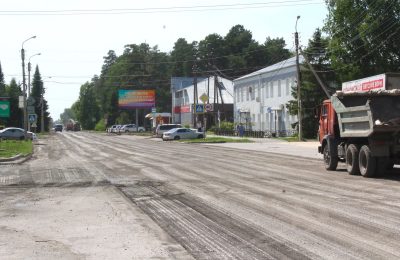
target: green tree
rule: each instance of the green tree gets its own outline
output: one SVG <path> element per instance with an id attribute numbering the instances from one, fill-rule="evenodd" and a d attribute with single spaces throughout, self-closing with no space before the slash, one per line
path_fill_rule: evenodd
<path id="1" fill-rule="evenodd" d="M 93 130 L 96 124 L 99 120 L 100 115 L 99 114 L 99 108 L 96 101 L 95 96 L 95 92 L 94 83 L 87 82 L 81 86 L 79 98 L 78 107 L 77 108 L 79 112 L 77 113 L 79 121 L 83 129 L 89 130 Z"/>
<path id="2" fill-rule="evenodd" d="M 4 79 L 4 75 L 2 70 L 1 63 L 0 64 L 0 97 L 5 96 L 6 94 L 6 88 Z"/>
<path id="3" fill-rule="evenodd" d="M 69 119 L 73 119 L 75 122 L 77 119 L 74 112 L 72 108 L 67 108 L 65 109 L 64 109 L 63 113 L 60 114 L 60 119 L 62 123 L 62 124 L 66 125 Z"/>
<path id="4" fill-rule="evenodd" d="M 44 98 L 45 90 L 44 86 L 38 66 L 36 66 L 36 67 L 32 82 L 31 97 L 34 97 L 33 98 L 35 102 L 34 107 L 35 105 L 35 112 L 37 115 L 37 131 L 40 132 L 41 130 L 42 107 L 43 107 L 44 125 L 44 131 L 49 131 L 50 115 L 48 111 L 48 107 L 47 100 Z"/>
<path id="5" fill-rule="evenodd" d="M 332 67 L 337 71 L 340 81 L 346 81 L 391 71 L 398 71 L 400 68 L 400 53 L 399 49 L 400 31 L 400 2 L 396 0 L 327 0 L 328 12 L 328 18 L 325 27 L 325 31 L 330 35 L 331 39 L 329 46 L 329 55 L 332 62 Z"/>
<path id="6" fill-rule="evenodd" d="M 197 54 L 197 42 L 188 43 L 184 38 L 179 38 L 175 43 L 172 51 L 170 55 L 172 63 L 172 75 L 180 77 L 191 77 L 193 73 L 192 72 L 193 67 Z"/>
<path id="7" fill-rule="evenodd" d="M 22 111 L 19 107 L 19 98 L 22 94 L 22 90 L 21 89 L 17 84 L 15 78 L 12 78 L 9 85 L 7 86 L 6 87 L 6 94 L 9 98 L 10 104 L 10 116 L 7 121 L 7 126 L 10 126 L 23 128 L 23 115 Z"/>

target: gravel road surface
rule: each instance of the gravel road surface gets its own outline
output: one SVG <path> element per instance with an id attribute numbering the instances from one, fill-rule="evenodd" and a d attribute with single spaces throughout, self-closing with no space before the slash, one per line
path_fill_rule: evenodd
<path id="1" fill-rule="evenodd" d="M 321 160 L 278 153 L 211 145 L 186 144 L 177 142 L 163 142 L 153 138 L 127 135 L 110 135 L 81 132 L 62 132 L 40 141 L 31 160 L 21 165 L 1 165 L 0 171 L 0 259 L 34 258 L 39 259 L 146 259 L 387 259 L 400 259 L 400 174 L 397 168 L 381 179 L 371 179 L 348 175 L 343 168 L 335 172 L 325 172 Z M 296 146 L 296 150 L 301 151 L 302 146 Z"/>

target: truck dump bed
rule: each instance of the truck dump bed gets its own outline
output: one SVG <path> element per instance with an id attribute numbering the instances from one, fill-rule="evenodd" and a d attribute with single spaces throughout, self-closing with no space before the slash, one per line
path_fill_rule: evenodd
<path id="1" fill-rule="evenodd" d="M 338 117 L 338 121 L 341 137 L 368 137 L 373 134 L 378 133 L 394 133 L 400 131 L 400 90 L 396 89 L 391 90 L 384 90 L 377 92 L 349 93 L 338 92 L 334 95 L 331 98 L 332 105 L 336 112 Z"/>

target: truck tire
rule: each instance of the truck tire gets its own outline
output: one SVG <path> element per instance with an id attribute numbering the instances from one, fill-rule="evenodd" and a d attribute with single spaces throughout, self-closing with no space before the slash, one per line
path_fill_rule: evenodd
<path id="1" fill-rule="evenodd" d="M 374 177 L 376 174 L 376 157 L 373 157 L 371 153 L 370 149 L 367 145 L 363 145 L 360 150 L 359 155 L 359 164 L 360 174 L 364 177 Z"/>
<path id="2" fill-rule="evenodd" d="M 346 154 L 345 155 L 347 172 L 351 175 L 358 175 L 360 174 L 359 165 L 359 151 L 357 146 L 353 144 L 348 145 L 348 146 L 346 150 Z"/>
<path id="3" fill-rule="evenodd" d="M 332 152 L 332 148 L 330 148 L 329 144 L 327 144 L 324 146 L 323 153 L 323 157 L 325 165 L 326 170 L 328 170 L 332 171 L 336 170 L 338 163 L 338 157 L 336 156 L 330 156 L 333 154 L 337 154 Z"/>

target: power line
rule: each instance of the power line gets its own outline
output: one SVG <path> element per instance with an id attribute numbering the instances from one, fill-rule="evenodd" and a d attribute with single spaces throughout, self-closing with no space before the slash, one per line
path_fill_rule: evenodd
<path id="1" fill-rule="evenodd" d="M 230 4 L 208 5 L 184 6 L 158 7 L 136 8 L 112 9 L 88 9 L 66 10 L 27 10 L 29 11 L 21 10 L 6 10 L 0 11 L 0 15 L 60 15 L 58 16 L 67 15 L 98 15 L 121 14 L 144 13 L 156 13 L 179 12 L 207 11 L 224 10 L 229 10 L 263 8 L 281 7 L 305 5 L 320 4 L 324 4 L 324 2 L 320 0 L 283 0 L 281 1 L 264 2 L 242 3 Z"/>

